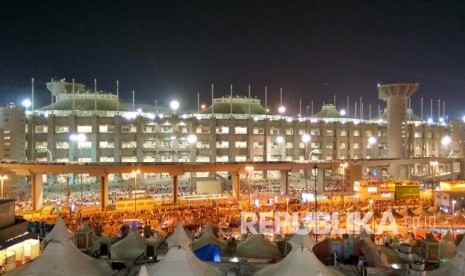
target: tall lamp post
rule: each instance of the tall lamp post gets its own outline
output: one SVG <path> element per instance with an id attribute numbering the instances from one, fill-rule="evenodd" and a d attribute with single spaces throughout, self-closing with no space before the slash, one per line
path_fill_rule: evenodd
<path id="1" fill-rule="evenodd" d="M 279 161 L 282 161 L 282 146 L 284 143 L 284 137 L 280 135 L 276 138 L 276 142 L 278 143 L 279 155 Z"/>
<path id="2" fill-rule="evenodd" d="M 313 167 L 314 173 L 314 199 L 315 217 L 315 241 L 318 242 L 318 210 L 317 191 L 317 181 L 318 167 L 316 163 L 315 163 Z"/>
<path id="3" fill-rule="evenodd" d="M 190 134 L 187 138 L 187 140 L 191 147 L 191 155 L 189 159 L 191 163 L 192 161 L 193 163 L 192 157 L 194 157 L 195 158 L 196 154 L 193 154 L 193 151 L 197 149 L 196 148 L 197 136 L 194 134 Z M 192 171 L 191 174 L 191 180 L 190 182 L 191 194 L 193 194 L 193 184 Z M 193 160 L 195 161 L 197 160 Z"/>
<path id="4" fill-rule="evenodd" d="M 370 136 L 368 139 L 368 143 L 370 146 L 372 153 L 373 155 L 374 153 L 374 143 L 375 145 L 377 141 L 376 137 Z"/>
<path id="5" fill-rule="evenodd" d="M 140 171 L 138 168 L 137 170 L 133 170 L 132 173 L 134 176 L 134 190 L 133 194 L 134 198 L 134 206 L 135 216 L 137 213 L 137 177 L 140 172 Z"/>
<path id="6" fill-rule="evenodd" d="M 8 176 L 6 175 L 2 175 L 1 177 L 0 175 L 1 187 L 1 198 L 4 199 L 4 180 L 8 179 Z"/>
<path id="7" fill-rule="evenodd" d="M 70 140 L 76 143 L 80 151 L 79 157 L 78 158 L 78 162 L 81 162 L 82 154 L 82 145 L 79 145 L 84 142 L 85 142 L 87 138 L 86 135 L 82 134 L 83 133 L 79 133 L 77 134 L 71 134 L 70 136 Z M 83 201 L 83 189 L 82 176 L 82 172 L 80 175 L 80 190 L 81 196 L 80 194 L 81 200 L 81 204 Z"/>
<path id="8" fill-rule="evenodd" d="M 50 150 L 47 148 L 39 147 L 41 148 L 36 148 L 37 152 L 46 152 L 47 154 L 47 160 L 48 162 L 53 161 L 53 156 Z"/>
<path id="9" fill-rule="evenodd" d="M 434 192 L 435 184 L 434 186 L 435 178 L 435 172 L 436 168 L 438 165 L 438 161 L 431 161 L 430 163 L 432 175 L 431 191 L 432 199 L 433 206 L 435 206 L 435 197 Z"/>
<path id="10" fill-rule="evenodd" d="M 348 166 L 348 163 L 347 162 L 345 163 L 340 164 L 340 168 L 341 167 L 343 171 L 342 176 L 342 183 L 343 189 L 341 199 L 342 199 L 342 203 L 344 206 L 344 194 L 346 190 L 345 175 L 345 171 Z"/>
<path id="11" fill-rule="evenodd" d="M 306 158 L 307 154 L 307 145 L 311 140 L 311 136 L 308 134 L 304 134 L 301 139 L 305 146 L 304 155 L 304 159 Z M 306 187 L 305 188 L 307 193 L 308 191 L 308 181 L 307 170 L 305 170 L 305 175 L 304 173 Z M 307 161 L 309 161 L 308 159 Z"/>
<path id="12" fill-rule="evenodd" d="M 370 211 L 373 212 L 373 202 L 374 204 L 374 200 L 372 199 L 369 200 L 370 206 Z M 373 223 L 373 229 L 375 235 L 375 217 L 374 212 L 373 215 L 373 219 L 372 217 Z M 376 239 L 375 240 L 376 242 Z"/>

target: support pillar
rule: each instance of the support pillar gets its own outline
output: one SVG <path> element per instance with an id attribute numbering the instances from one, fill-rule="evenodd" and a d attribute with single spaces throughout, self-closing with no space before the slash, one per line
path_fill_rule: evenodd
<path id="1" fill-rule="evenodd" d="M 287 195 L 288 193 L 288 171 L 280 171 L 281 181 L 281 194 L 283 195 Z"/>
<path id="2" fill-rule="evenodd" d="M 43 205 L 43 187 L 42 174 L 34 174 L 31 176 L 32 182 L 32 209 L 34 210 L 38 210 L 42 209 Z"/>
<path id="3" fill-rule="evenodd" d="M 233 198 L 238 201 L 240 201 L 240 180 L 239 173 L 237 172 L 231 172 L 232 186 L 232 190 Z"/>
<path id="4" fill-rule="evenodd" d="M 178 202 L 178 175 L 172 175 L 173 183 L 173 190 L 172 194 L 173 204 L 175 204 L 175 206 Z"/>
<path id="5" fill-rule="evenodd" d="M 107 206 L 108 206 L 108 175 L 104 175 L 106 176 L 100 176 L 100 198 L 101 210 L 104 211 L 105 211 Z"/>

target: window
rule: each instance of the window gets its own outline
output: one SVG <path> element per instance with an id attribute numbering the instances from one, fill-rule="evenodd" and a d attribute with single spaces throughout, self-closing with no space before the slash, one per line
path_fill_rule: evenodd
<path id="1" fill-rule="evenodd" d="M 318 128 L 313 128 L 315 129 L 311 129 L 311 133 L 310 133 L 313 137 L 313 135 L 318 136 L 320 136 L 320 129 Z"/>
<path id="2" fill-rule="evenodd" d="M 340 136 L 342 137 L 346 137 L 348 135 L 348 131 L 346 129 L 342 129 L 341 131 L 340 129 Z"/>
<path id="3" fill-rule="evenodd" d="M 365 133 L 365 137 L 369 137 L 374 136 L 372 134 L 374 133 L 370 130 L 366 130 Z"/>
<path id="4" fill-rule="evenodd" d="M 69 126 L 55 126 L 55 133 L 69 133 Z"/>
<path id="5" fill-rule="evenodd" d="M 136 126 L 134 125 L 122 125 L 121 128 L 121 133 L 136 133 Z"/>
<path id="6" fill-rule="evenodd" d="M 235 134 L 247 134 L 247 127 L 240 126 L 236 126 L 235 129 Z"/>
<path id="7" fill-rule="evenodd" d="M 325 136 L 330 137 L 334 136 L 334 130 L 332 129 L 328 129 L 326 130 L 325 131 Z"/>
<path id="8" fill-rule="evenodd" d="M 77 128 L 77 132 L 80 133 L 92 133 L 92 126 L 90 125 L 78 125 Z"/>
<path id="9" fill-rule="evenodd" d="M 264 134 L 264 128 L 262 127 L 254 127 L 253 130 L 253 134 Z"/>
<path id="10" fill-rule="evenodd" d="M 359 143 L 353 143 L 353 149 L 359 149 Z"/>
<path id="11" fill-rule="evenodd" d="M 99 133 L 114 133 L 114 126 L 112 125 L 99 125 Z"/>
<path id="12" fill-rule="evenodd" d="M 35 126 L 35 133 L 47 133 L 48 129 L 47 125 L 39 125 Z"/>
<path id="13" fill-rule="evenodd" d="M 340 143 L 340 144 L 339 148 L 342 149 L 346 149 L 346 144 L 347 143 L 344 142 Z"/>
<path id="14" fill-rule="evenodd" d="M 353 130 L 353 136 L 355 137 L 359 137 L 360 135 L 360 130 L 356 129 L 358 130 Z"/>

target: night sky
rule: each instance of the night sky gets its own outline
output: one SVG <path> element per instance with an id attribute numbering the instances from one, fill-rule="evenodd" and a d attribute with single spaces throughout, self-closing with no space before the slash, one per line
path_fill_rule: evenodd
<path id="1" fill-rule="evenodd" d="M 181 110 L 197 109 L 197 92 L 202 103 L 210 104 L 210 84 L 215 84 L 215 96 L 229 95 L 229 85 L 233 83 L 233 94 L 247 96 L 247 86 L 251 85 L 253 97 L 257 96 L 264 104 L 264 87 L 268 85 L 268 105 L 275 113 L 279 102 L 279 89 L 283 87 L 283 101 L 290 115 L 297 115 L 299 99 L 304 107 L 314 100 L 315 110 L 319 110 L 322 102 L 333 103 L 333 95 L 337 95 L 338 107 L 345 107 L 347 94 L 352 102 L 362 96 L 366 106 L 382 104 L 377 97 L 377 83 L 404 82 L 419 82 L 420 89 L 412 100 L 416 113 L 419 113 L 420 96 L 425 98 L 425 114 L 429 114 L 429 101 L 434 98 L 436 115 L 437 99 L 445 100 L 447 112 L 451 118 L 461 118 L 465 113 L 465 1 L 308 1 L 304 3 L 289 1 L 127 1 L 3 1 L 0 10 L 0 100 L 2 105 L 30 96 L 30 77 L 36 78 L 36 89 L 41 105 L 49 104 L 50 95 L 45 88 L 45 82 L 51 79 L 72 78 L 93 88 L 93 79 L 97 78 L 99 90 L 115 91 L 115 82 L 119 79 L 121 97 L 128 101 L 132 98 L 132 90 L 136 90 L 136 102 L 152 104 L 155 99 L 163 106 L 176 97 L 181 101 Z"/>

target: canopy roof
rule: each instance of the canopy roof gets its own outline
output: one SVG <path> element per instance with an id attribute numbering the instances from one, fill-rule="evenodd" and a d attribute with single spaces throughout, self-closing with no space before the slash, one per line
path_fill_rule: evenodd
<path id="1" fill-rule="evenodd" d="M 135 259 L 139 256 L 145 252 L 146 239 L 140 235 L 137 231 L 131 230 L 125 238 L 119 241 L 112 245 L 111 250 L 112 258 L 121 259 Z"/>
<path id="2" fill-rule="evenodd" d="M 46 241 L 54 240 L 60 242 L 73 238 L 73 236 L 68 230 L 62 218 L 58 217 L 56 222 L 53 228 L 44 238 L 45 242 Z"/>
<path id="3" fill-rule="evenodd" d="M 166 239 L 169 248 L 173 246 L 181 246 L 187 248 L 192 242 L 192 241 L 188 236 L 183 227 L 182 223 L 178 223 L 178 224 L 175 230 L 171 236 Z"/>
<path id="4" fill-rule="evenodd" d="M 15 270 L 11 271 L 11 275 L 32 275 L 36 276 L 40 275 L 47 276 L 77 276 L 110 275 L 112 271 L 111 267 L 106 261 L 95 259 L 83 253 L 76 247 L 72 241 L 68 240 L 60 242 L 53 240 L 51 240 L 41 255 L 33 261 Z"/>
<path id="5" fill-rule="evenodd" d="M 310 250 L 305 248 L 301 248 L 296 250 L 291 251 L 283 260 L 275 264 L 269 266 L 259 271 L 254 275 L 258 276 L 279 275 L 319 275 L 316 273 L 320 272 L 324 275 L 331 275 L 340 276 L 344 275 L 343 273 L 330 267 L 326 266 L 318 260 L 314 253 Z"/>
<path id="6" fill-rule="evenodd" d="M 148 275 L 159 275 L 182 276 L 206 276 L 225 275 L 219 270 L 221 269 L 215 267 L 211 264 L 200 261 L 191 251 L 180 246 L 175 246 L 170 248 L 168 252 L 161 260 L 161 261 L 148 269 Z"/>
<path id="7" fill-rule="evenodd" d="M 214 236 L 210 227 L 206 227 L 204 234 L 197 240 L 192 243 L 192 250 L 194 251 L 198 249 L 211 244 L 216 245 L 220 247 L 222 251 L 226 248 L 226 243 L 215 236 Z"/>
<path id="8" fill-rule="evenodd" d="M 281 258 L 281 253 L 278 247 L 274 244 L 267 240 L 261 235 L 256 234 L 251 236 L 246 240 L 242 242 L 237 246 L 236 253 L 237 257 L 254 258 L 266 258 L 270 259 Z"/>

